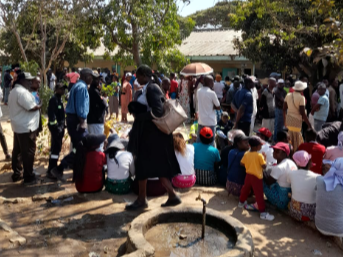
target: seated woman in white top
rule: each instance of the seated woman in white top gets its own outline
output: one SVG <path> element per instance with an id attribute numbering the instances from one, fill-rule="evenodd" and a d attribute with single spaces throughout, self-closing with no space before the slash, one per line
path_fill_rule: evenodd
<path id="1" fill-rule="evenodd" d="M 299 221 L 305 221 L 314 220 L 315 215 L 316 203 L 316 194 L 315 190 L 316 186 L 316 179 L 319 175 L 309 170 L 312 164 L 311 157 L 306 151 L 298 151 L 293 155 L 293 159 L 298 166 L 298 170 L 289 171 L 287 181 L 291 184 L 292 196 L 291 201 L 289 206 L 289 210 L 292 217 Z"/>
<path id="2" fill-rule="evenodd" d="M 133 157 L 131 153 L 127 151 L 125 151 L 125 147 L 119 138 L 117 134 L 112 134 L 108 140 L 109 142 L 105 152 L 107 160 L 107 178 L 105 183 L 107 191 L 114 194 L 125 194 L 130 191 L 132 182 L 131 178 L 135 173 L 135 169 Z"/>
<path id="3" fill-rule="evenodd" d="M 182 134 L 184 133 L 178 132 L 174 132 L 173 136 L 175 153 L 177 159 L 181 170 L 181 174 L 176 176 L 172 179 L 172 183 L 174 187 L 183 188 L 189 188 L 193 186 L 196 182 L 196 178 L 194 168 L 194 146 L 192 145 L 186 144 L 185 138 L 188 138 Z"/>

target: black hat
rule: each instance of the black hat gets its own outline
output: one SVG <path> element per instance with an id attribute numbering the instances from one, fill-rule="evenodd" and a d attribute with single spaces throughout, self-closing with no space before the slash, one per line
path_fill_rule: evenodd
<path id="1" fill-rule="evenodd" d="M 235 145 L 242 141 L 247 140 L 249 140 L 249 137 L 245 136 L 247 135 L 241 134 L 237 134 L 234 138 L 234 143 Z"/>
<path id="2" fill-rule="evenodd" d="M 85 139 L 87 142 L 87 146 L 91 149 L 95 148 L 102 144 L 106 139 L 106 136 L 104 134 L 96 135 L 92 134 L 88 134 L 85 138 Z"/>
<path id="3" fill-rule="evenodd" d="M 249 145 L 252 147 L 254 147 L 265 144 L 265 143 L 262 139 L 257 136 L 253 136 L 249 138 Z"/>

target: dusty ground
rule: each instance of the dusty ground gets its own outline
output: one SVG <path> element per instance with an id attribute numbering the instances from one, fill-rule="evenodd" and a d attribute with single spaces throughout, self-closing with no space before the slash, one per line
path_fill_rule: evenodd
<path id="1" fill-rule="evenodd" d="M 120 196 L 112 195 L 104 191 L 96 194 L 78 194 L 73 184 L 69 183 L 60 185 L 45 179 L 46 159 L 36 161 L 37 172 L 42 174 L 42 180 L 40 184 L 28 187 L 24 187 L 21 182 L 11 183 L 11 175 L 10 164 L 6 162 L 0 162 L 0 196 L 11 199 L 19 197 L 20 203 L 6 203 L 0 204 L 0 226 L 1 220 L 26 239 L 26 244 L 13 243 L 9 241 L 17 237 L 14 232 L 6 232 L 0 228 L 0 256 L 4 257 L 15 256 L 29 257 L 40 256 L 81 256 L 88 257 L 90 252 L 94 252 L 102 256 L 121 256 L 125 250 L 124 245 L 130 222 L 141 212 L 126 212 L 124 208 L 127 202 L 135 200 L 135 194 Z M 211 188 L 195 187 L 191 190 L 180 192 L 184 205 L 192 205 L 201 207 L 200 203 L 195 201 L 196 196 L 201 192 L 202 197 L 208 201 L 208 207 L 236 218 L 248 227 L 253 237 L 256 250 L 254 256 L 314 256 L 312 252 L 315 249 L 320 251 L 323 256 L 342 256 L 343 252 L 335 246 L 329 238 L 275 210 L 269 210 L 276 217 L 273 222 L 261 221 L 256 213 L 250 213 L 237 207 L 237 199 L 228 196 L 223 188 Z M 60 198 L 65 199 L 72 196 L 73 200 L 57 205 L 43 199 L 33 201 L 33 197 L 42 196 L 51 196 L 54 199 Z M 5 113 L 2 123 L 11 150 L 13 136 Z M 166 196 L 149 199 L 149 211 L 167 200 Z M 1 151 L 0 160 L 5 159 Z M 70 170 L 66 177 L 71 178 Z"/>

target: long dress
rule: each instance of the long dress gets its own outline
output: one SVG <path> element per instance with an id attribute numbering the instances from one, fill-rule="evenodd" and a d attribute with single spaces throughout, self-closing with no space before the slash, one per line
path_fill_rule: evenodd
<path id="1" fill-rule="evenodd" d="M 128 112 L 128 106 L 129 104 L 132 100 L 132 89 L 131 84 L 127 81 L 125 80 L 123 84 L 122 90 L 121 101 L 121 113 L 123 114 L 127 114 Z"/>
<path id="2" fill-rule="evenodd" d="M 189 93 L 188 80 L 183 80 L 182 85 L 181 91 L 179 94 L 179 100 L 181 105 L 185 111 L 187 115 L 188 119 L 187 118 L 186 124 L 190 119 L 191 118 L 190 111 L 190 100 Z"/>

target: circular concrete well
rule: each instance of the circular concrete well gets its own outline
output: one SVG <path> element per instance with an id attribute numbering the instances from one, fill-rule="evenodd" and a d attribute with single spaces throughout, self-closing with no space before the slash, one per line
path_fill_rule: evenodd
<path id="1" fill-rule="evenodd" d="M 249 257 L 253 256 L 254 248 L 252 237 L 249 231 L 241 222 L 230 216 L 223 215 L 219 212 L 209 209 L 206 212 L 206 221 L 205 238 L 201 240 L 202 220 L 202 208 L 182 207 L 170 208 L 158 208 L 153 211 L 142 214 L 132 221 L 130 229 L 128 233 L 128 238 L 126 243 L 127 253 L 125 257 L 151 256 L 162 257 L 160 256 L 181 257 L 197 256 L 244 257 Z"/>

